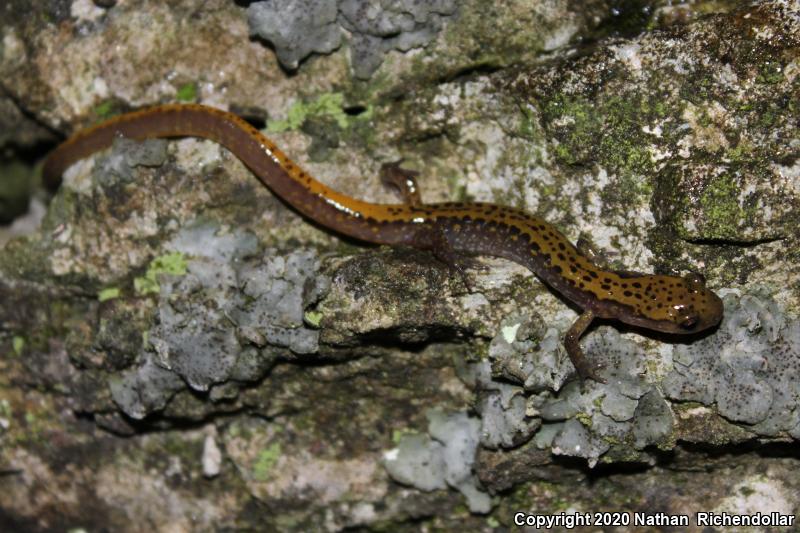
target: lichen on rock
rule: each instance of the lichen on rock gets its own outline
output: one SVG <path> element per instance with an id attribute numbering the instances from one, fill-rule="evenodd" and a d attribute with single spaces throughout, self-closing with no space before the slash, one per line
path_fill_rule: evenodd
<path id="1" fill-rule="evenodd" d="M 384 55 L 392 50 L 406 51 L 424 46 L 430 42 L 442 28 L 444 19 L 454 14 L 458 5 L 457 0 L 438 0 L 427 2 L 411 0 L 373 2 L 362 0 L 319 0 L 307 1 L 268 0 L 252 3 L 248 8 L 248 18 L 251 31 L 274 44 L 279 61 L 289 69 L 297 69 L 299 62 L 313 53 L 329 53 L 339 47 L 346 29 L 350 46 L 351 63 L 355 77 L 367 80 L 383 61 Z"/>
<path id="2" fill-rule="evenodd" d="M 674 370 L 664 378 L 664 391 L 672 400 L 693 401 L 715 407 L 720 415 L 734 422 L 743 423 L 751 431 L 758 434 L 772 436 L 787 434 L 796 439 L 800 437 L 800 325 L 796 319 L 789 319 L 784 310 L 769 297 L 752 294 L 741 296 L 731 293 L 725 297 L 726 314 L 718 332 L 691 345 L 676 346 L 674 356 Z"/>
<path id="3" fill-rule="evenodd" d="M 132 418 L 142 418 L 155 410 L 163 409 L 168 401 L 185 383 L 194 390 L 203 392 L 232 380 L 251 382 L 259 380 L 280 356 L 312 354 L 316 352 L 318 332 L 304 326 L 303 310 L 326 290 L 326 279 L 315 275 L 319 267 L 318 258 L 310 251 L 297 250 L 284 257 L 273 257 L 269 250 L 262 260 L 257 259 L 257 243 L 253 235 L 235 231 L 225 235 L 213 222 L 189 226 L 175 235 L 166 247 L 188 256 L 186 272 L 182 275 L 161 276 L 157 320 L 147 335 L 149 345 L 142 355 L 143 366 L 127 372 L 112 388 L 116 403 Z M 165 386 L 160 390 L 150 375 L 156 372 Z"/>

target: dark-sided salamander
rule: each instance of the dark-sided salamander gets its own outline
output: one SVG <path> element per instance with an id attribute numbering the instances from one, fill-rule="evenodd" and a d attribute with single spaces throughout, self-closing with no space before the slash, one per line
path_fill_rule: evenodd
<path id="1" fill-rule="evenodd" d="M 236 115 L 203 105 L 177 104 L 158 106 L 122 115 L 77 133 L 54 150 L 47 158 L 43 170 L 45 182 L 56 186 L 66 168 L 76 161 L 108 147 L 117 136 L 135 139 L 193 136 L 210 139 L 223 145 L 248 166 L 271 190 L 303 215 L 335 232 L 373 243 L 410 246 L 433 251 L 446 260 L 460 254 L 500 256 L 524 265 L 550 286 L 584 311 L 564 336 L 566 350 L 581 377 L 603 381 L 582 353 L 578 340 L 595 318 L 615 319 L 628 324 L 662 332 L 683 334 L 694 333 L 717 325 L 721 320 L 723 309 L 721 299 L 706 287 L 702 276 L 630 275 L 602 269 L 581 253 L 554 227 L 542 219 L 518 209 L 485 203 L 452 203 L 422 204 L 412 176 L 396 167 L 389 167 L 387 175 L 403 193 L 406 201 L 402 204 L 373 204 L 344 195 L 322 184 L 300 168 L 254 127 Z"/>

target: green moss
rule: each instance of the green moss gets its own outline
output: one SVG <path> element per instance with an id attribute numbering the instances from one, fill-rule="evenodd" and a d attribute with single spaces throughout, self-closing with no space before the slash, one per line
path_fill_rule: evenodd
<path id="1" fill-rule="evenodd" d="M 739 204 L 739 184 L 735 177 L 729 173 L 713 178 L 699 197 L 699 205 L 703 212 L 704 218 L 704 233 L 719 238 L 736 238 L 738 233 L 736 229 L 739 221 L 749 219 L 748 214 Z"/>
<path id="2" fill-rule="evenodd" d="M 751 496 L 756 493 L 755 490 L 750 487 L 746 486 L 742 486 L 739 490 L 739 493 L 743 496 L 747 497 Z"/>
<path id="3" fill-rule="evenodd" d="M 404 428 L 400 429 L 396 429 L 392 431 L 392 441 L 395 445 L 399 444 L 402 438 L 407 435 L 414 435 L 418 433 L 414 430 L 409 428 Z"/>
<path id="4" fill-rule="evenodd" d="M 14 354 L 17 356 L 21 356 L 24 349 L 26 343 L 24 338 L 20 336 L 14 336 L 12 340 L 12 346 Z"/>
<path id="5" fill-rule="evenodd" d="M 274 443 L 260 452 L 257 460 L 253 468 L 253 472 L 254 478 L 258 481 L 265 481 L 269 479 L 272 470 L 279 458 L 282 451 L 280 443 Z"/>
<path id="6" fill-rule="evenodd" d="M 520 105 L 519 108 L 523 118 L 519 121 L 518 135 L 533 142 L 533 144 L 537 144 L 544 140 L 545 136 L 538 119 L 528 105 Z"/>
<path id="7" fill-rule="evenodd" d="M 746 142 L 742 140 L 736 146 L 732 148 L 727 151 L 727 157 L 733 162 L 743 162 L 748 159 L 752 151 L 752 147 Z"/>
<path id="8" fill-rule="evenodd" d="M 13 414 L 10 402 L 7 399 L 3 398 L 0 401 L 0 417 L 9 422 L 12 418 L 12 414 Z"/>
<path id="9" fill-rule="evenodd" d="M 774 61 L 765 61 L 759 70 L 756 80 L 758 83 L 767 84 L 776 84 L 782 82 L 785 78 L 782 66 L 778 63 Z"/>
<path id="10" fill-rule="evenodd" d="M 184 102 L 192 102 L 196 101 L 197 97 L 197 87 L 194 82 L 190 82 L 184 84 L 178 88 L 176 95 L 177 100 Z"/>
<path id="11" fill-rule="evenodd" d="M 373 112 L 373 107 L 368 107 L 364 112 L 354 116 L 348 115 L 344 109 L 344 95 L 340 93 L 328 93 L 319 96 L 315 101 L 296 103 L 290 107 L 285 120 L 269 121 L 266 128 L 270 132 L 279 132 L 298 129 L 310 117 L 327 117 L 333 119 L 339 128 L 346 129 L 355 121 L 362 121 L 371 119 Z"/>
<path id="12" fill-rule="evenodd" d="M 628 94 L 611 97 L 597 101 L 581 96 L 571 96 L 559 95 L 545 102 L 542 108 L 543 122 L 559 142 L 552 151 L 560 163 L 571 166 L 593 164 L 598 163 L 618 174 L 649 174 L 654 167 L 650 152 L 650 139 L 641 134 L 641 125 L 653 122 L 676 112 L 654 95 Z"/>
<path id="13" fill-rule="evenodd" d="M 579 413 L 575 415 L 575 419 L 577 420 L 583 425 L 588 428 L 592 427 L 592 416 L 586 413 Z"/>
<path id="14" fill-rule="evenodd" d="M 555 150 L 556 156 L 562 164 L 571 165 L 576 165 L 587 157 L 586 150 L 601 125 L 600 115 L 592 110 L 592 102 L 580 97 L 568 97 L 561 95 L 545 103 L 543 109 L 543 116 L 545 123 L 555 130 L 559 143 Z"/>
<path id="15" fill-rule="evenodd" d="M 102 290 L 98 292 L 98 296 L 97 297 L 99 302 L 104 302 L 109 300 L 118 298 L 120 295 L 120 289 L 115 287 L 109 287 Z"/>
<path id="16" fill-rule="evenodd" d="M 25 422 L 25 441 L 32 443 L 39 441 L 39 438 L 42 434 L 42 421 L 32 412 L 29 411 L 24 414 L 22 418 Z"/>
<path id="17" fill-rule="evenodd" d="M 322 317 L 324 316 L 323 313 L 316 311 L 307 311 L 304 315 L 304 321 L 309 325 L 313 327 L 319 327 Z"/>
<path id="18" fill-rule="evenodd" d="M 115 105 L 112 101 L 108 100 L 101 103 L 95 107 L 93 111 L 95 116 L 102 119 L 110 118 L 114 112 Z"/>
<path id="19" fill-rule="evenodd" d="M 186 275 L 187 262 L 183 254 L 179 252 L 174 252 L 157 257 L 151 262 L 145 275 L 146 276 L 134 278 L 134 289 L 136 293 L 141 295 L 148 294 L 158 294 L 160 291 L 160 286 L 158 280 L 158 276 L 162 274 L 173 275 Z"/>

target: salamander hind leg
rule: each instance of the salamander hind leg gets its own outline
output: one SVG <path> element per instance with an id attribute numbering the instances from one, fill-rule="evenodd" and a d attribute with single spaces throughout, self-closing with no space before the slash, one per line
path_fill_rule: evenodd
<path id="1" fill-rule="evenodd" d="M 609 270 L 618 274 L 622 277 L 636 277 L 646 275 L 640 272 L 629 270 L 616 270 L 612 268 L 611 261 L 612 257 L 617 254 L 610 254 L 606 251 L 597 249 L 593 243 L 581 235 L 576 242 L 576 247 L 581 254 L 587 258 L 593 263 L 604 270 Z"/>
<path id="2" fill-rule="evenodd" d="M 468 291 L 473 292 L 474 287 L 467 274 L 467 269 L 485 270 L 485 266 L 481 264 L 472 256 L 459 252 L 452 247 L 442 229 L 434 226 L 426 229 L 423 233 L 419 233 L 416 239 L 411 245 L 416 248 L 428 251 L 439 261 L 445 265 L 451 273 L 459 277 Z"/>
<path id="3" fill-rule="evenodd" d="M 599 376 L 599 372 L 604 368 L 600 365 L 593 365 L 586 357 L 581 348 L 579 343 L 580 339 L 595 317 L 594 313 L 590 311 L 585 311 L 575 322 L 565 334 L 564 343 L 567 353 L 579 376 L 583 381 L 590 379 L 599 383 L 606 383 L 605 379 Z"/>
<path id="4" fill-rule="evenodd" d="M 611 264 L 612 260 L 616 254 L 599 249 L 590 239 L 582 235 L 576 240 L 576 247 L 580 253 L 590 260 L 592 263 L 605 270 L 611 270 Z"/>
<path id="5" fill-rule="evenodd" d="M 385 163 L 381 168 L 380 175 L 382 183 L 386 186 L 396 191 L 401 197 L 403 202 L 411 206 L 422 206 L 422 201 L 418 185 L 416 179 L 418 172 L 413 170 L 405 169 L 401 167 L 402 160 L 391 163 Z"/>

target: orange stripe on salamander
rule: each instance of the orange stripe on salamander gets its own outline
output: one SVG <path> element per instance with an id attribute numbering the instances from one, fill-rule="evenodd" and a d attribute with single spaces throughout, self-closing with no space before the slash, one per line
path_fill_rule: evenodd
<path id="1" fill-rule="evenodd" d="M 722 302 L 707 288 L 702 277 L 695 274 L 684 277 L 649 275 L 627 276 L 601 269 L 582 254 L 555 228 L 543 220 L 518 209 L 483 203 L 422 204 L 413 174 L 394 165 L 384 167 L 384 180 L 398 188 L 406 201 L 400 204 L 376 204 L 362 201 L 340 193 L 319 182 L 299 167 L 258 130 L 236 115 L 218 109 L 196 104 L 172 104 L 153 107 L 119 116 L 82 131 L 66 140 L 49 155 L 43 168 L 44 181 L 55 187 L 66 168 L 78 160 L 107 147 L 119 136 L 135 139 L 190 136 L 210 139 L 223 145 L 247 165 L 264 184 L 300 213 L 335 232 L 369 242 L 393 245 L 402 244 L 433 251 L 438 257 L 452 264 L 459 254 L 480 254 L 504 257 L 525 266 L 584 311 L 565 336 L 565 348 L 581 377 L 603 382 L 597 371 L 585 358 L 578 341 L 595 317 L 613 319 L 629 324 L 667 333 L 693 333 L 713 327 L 722 319 Z"/>

